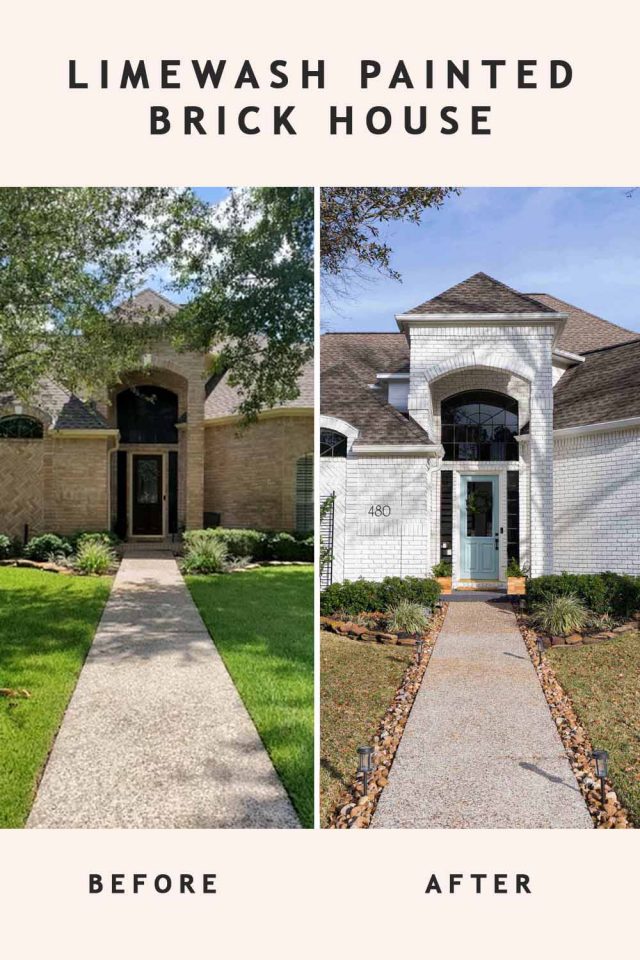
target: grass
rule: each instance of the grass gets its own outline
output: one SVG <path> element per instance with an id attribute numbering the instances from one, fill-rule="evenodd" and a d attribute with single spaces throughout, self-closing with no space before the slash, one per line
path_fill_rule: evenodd
<path id="1" fill-rule="evenodd" d="M 103 608 L 110 590 L 111 578 L 84 578 L 58 575 L 29 569 L 0 568 L 0 688 L 25 689 L 31 694 L 29 699 L 0 698 L 0 827 L 22 827 L 28 815 L 38 781 L 92 640 Z"/>
<path id="2" fill-rule="evenodd" d="M 610 778 L 619 797 L 629 811 L 636 826 L 640 826 L 640 633 L 632 632 L 607 642 L 573 648 L 551 647 L 546 654 L 560 682 L 571 699 L 581 722 L 584 726 L 595 748 L 607 749 L 610 756 Z"/>
<path id="3" fill-rule="evenodd" d="M 362 643 L 346 638 L 323 632 L 321 636 L 321 747 L 320 778 L 321 806 L 320 816 L 321 826 L 326 826 L 328 817 L 335 808 L 341 794 L 351 783 L 356 773 L 357 761 L 356 748 L 371 742 L 413 656 L 413 648 Z"/>
<path id="4" fill-rule="evenodd" d="M 300 818 L 304 827 L 313 827 L 314 769 L 313 678 L 313 566 L 267 567 L 233 574 L 185 577 L 191 594 Z"/>

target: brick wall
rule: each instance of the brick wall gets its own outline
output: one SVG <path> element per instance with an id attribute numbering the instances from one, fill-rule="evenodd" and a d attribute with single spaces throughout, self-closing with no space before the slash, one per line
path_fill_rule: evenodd
<path id="1" fill-rule="evenodd" d="M 297 459 L 313 450 L 313 416 L 284 416 L 263 418 L 240 433 L 235 423 L 206 426 L 204 430 L 205 479 L 204 494 L 204 510 L 220 512 L 222 526 L 229 527 L 285 530 L 294 530 L 296 521 L 295 496 Z"/>
<path id="2" fill-rule="evenodd" d="M 43 507 L 44 488 L 43 481 L 43 453 L 47 440 L 0 440 L 0 533 L 13 537 L 23 538 L 25 524 L 29 524 L 30 534 L 44 532 L 43 525 L 44 512 Z"/>
<path id="3" fill-rule="evenodd" d="M 554 459 L 554 505 L 555 571 L 588 572 L 610 571 L 640 575 L 640 429 L 556 439 Z"/>
<path id="4" fill-rule="evenodd" d="M 79 530 L 100 530 L 108 526 L 108 482 L 109 466 L 108 451 L 110 444 L 110 438 L 74 438 L 51 437 L 43 441 L 44 530 L 69 534 Z"/>

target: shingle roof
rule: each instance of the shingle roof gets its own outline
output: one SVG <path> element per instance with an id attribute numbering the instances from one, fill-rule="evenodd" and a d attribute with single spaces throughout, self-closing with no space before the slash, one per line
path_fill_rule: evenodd
<path id="1" fill-rule="evenodd" d="M 423 315 L 434 314 L 497 313 L 556 313 L 555 309 L 529 295 L 523 294 L 500 282 L 482 272 L 479 272 L 469 278 L 415 307 L 406 313 Z"/>
<path id="2" fill-rule="evenodd" d="M 96 430 L 109 429 L 109 425 L 100 413 L 77 396 L 50 380 L 45 378 L 34 391 L 30 406 L 43 411 L 50 419 L 50 428 L 56 430 L 68 430 L 87 429 Z M 14 395 L 8 394 L 0 398 L 0 406 L 20 403 Z"/>
<path id="3" fill-rule="evenodd" d="M 207 397 L 205 403 L 205 419 L 212 419 L 236 414 L 242 398 L 239 390 L 229 383 L 229 371 L 220 376 L 212 377 L 207 384 Z M 312 408 L 314 404 L 314 385 L 313 362 L 309 361 L 303 368 L 301 375 L 298 381 L 299 394 L 297 398 L 279 405 L 275 409 Z"/>
<path id="4" fill-rule="evenodd" d="M 617 325 L 558 298 L 545 293 L 536 293 L 527 295 L 533 297 L 552 309 L 568 315 L 563 332 L 557 344 L 558 348 L 578 354 L 640 339 L 640 334 Z"/>
<path id="5" fill-rule="evenodd" d="M 407 418 L 377 395 L 372 389 L 362 382 L 355 368 L 347 362 L 341 361 L 323 368 L 321 388 L 321 414 L 343 419 L 359 430 L 357 443 L 388 444 L 430 444 L 429 436 L 414 420 Z"/>
<path id="6" fill-rule="evenodd" d="M 640 416 L 640 338 L 630 343 L 607 348 L 587 354 L 584 362 L 570 369 L 561 377 L 554 390 L 554 428 L 557 429 Z"/>
<path id="7" fill-rule="evenodd" d="M 388 444 L 431 443 L 427 433 L 413 420 L 406 417 L 388 403 L 369 385 L 375 383 L 377 372 L 409 372 L 409 348 L 404 334 L 325 334 L 321 339 L 321 413 L 343 419 L 359 430 L 358 442 Z"/>

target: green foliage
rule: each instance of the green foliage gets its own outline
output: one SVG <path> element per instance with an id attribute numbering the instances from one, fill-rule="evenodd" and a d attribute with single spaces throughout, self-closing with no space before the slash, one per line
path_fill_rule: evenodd
<path id="1" fill-rule="evenodd" d="M 103 575 L 109 572 L 116 559 L 113 549 L 103 540 L 84 539 L 78 546 L 73 566 L 77 573 L 84 575 Z"/>
<path id="2" fill-rule="evenodd" d="M 183 563 L 183 571 L 188 574 L 209 574 L 220 573 L 225 569 L 227 557 L 227 547 L 222 540 L 204 536 L 199 538 L 193 538 L 186 548 Z"/>
<path id="3" fill-rule="evenodd" d="M 73 552 L 71 543 L 66 539 L 52 533 L 46 533 L 41 535 L 31 538 L 24 549 L 24 553 L 25 557 L 35 562 L 45 562 L 51 554 L 62 554 L 68 557 Z"/>
<path id="4" fill-rule="evenodd" d="M 435 187 L 324 187 L 321 191 L 321 263 L 323 271 L 330 276 L 338 276 L 348 270 L 363 268 L 374 269 L 394 279 L 400 279 L 400 274 L 390 266 L 391 246 L 380 238 L 380 229 L 386 223 L 402 220 L 418 224 L 427 208 L 438 209 L 455 190 L 451 188 Z"/>
<path id="5" fill-rule="evenodd" d="M 116 308 L 143 284 L 148 271 L 166 257 L 166 234 L 173 215 L 185 217 L 192 198 L 191 192 L 154 188 L 87 187 L 0 188 L 0 386 L 26 399 L 42 376 L 49 376 L 71 389 L 114 381 L 123 370 L 139 365 L 146 343 L 163 332 L 157 315 L 148 323 L 139 315 L 135 324 L 126 322 L 126 314 Z"/>
<path id="6" fill-rule="evenodd" d="M 212 343 L 218 345 L 211 372 L 230 371 L 230 383 L 239 388 L 242 397 L 239 409 L 246 423 L 254 420 L 259 411 L 295 399 L 299 393 L 297 383 L 303 367 L 313 353 L 313 190 L 307 187 L 242 189 L 234 191 L 221 210 L 203 209 L 200 217 L 190 222 L 173 248 L 172 259 L 177 278 L 176 285 L 192 298 L 173 320 L 172 329 L 176 343 L 189 348 L 208 349 Z"/>
<path id="7" fill-rule="evenodd" d="M 534 623 L 541 631 L 554 636 L 564 636 L 582 629 L 587 625 L 589 617 L 588 612 L 583 602 L 575 594 L 559 594 L 536 602 L 532 608 L 532 618 Z"/>
<path id="8" fill-rule="evenodd" d="M 9 558 L 12 554 L 13 550 L 13 544 L 11 538 L 3 534 L 0 534 L 0 559 L 5 559 Z"/>
<path id="9" fill-rule="evenodd" d="M 526 577 L 528 573 L 528 569 L 527 565 L 521 566 L 519 562 L 513 557 L 509 559 L 506 572 L 507 577 L 519 578 Z"/>
<path id="10" fill-rule="evenodd" d="M 432 567 L 432 577 L 452 577 L 452 565 L 451 561 L 441 560 Z"/>
<path id="11" fill-rule="evenodd" d="M 72 535 L 69 539 L 75 553 L 84 543 L 102 543 L 114 548 L 120 544 L 121 540 L 118 535 L 111 531 L 105 530 L 99 531 L 78 532 Z"/>
<path id="12" fill-rule="evenodd" d="M 549 597 L 573 595 L 579 598 L 590 611 L 599 614 L 607 613 L 615 616 L 624 617 L 640 609 L 640 577 L 636 577 L 609 572 L 594 574 L 572 574 L 564 572 L 558 575 L 549 575 L 526 580 L 527 601 L 530 606 Z"/>
<path id="13" fill-rule="evenodd" d="M 403 600 L 395 606 L 386 611 L 387 615 L 386 623 L 388 630 L 394 632 L 421 633 L 425 631 L 429 623 L 429 618 L 425 612 L 424 607 L 419 604 L 407 600 Z"/>
<path id="14" fill-rule="evenodd" d="M 440 593 L 440 586 L 434 579 L 409 577 L 405 578 L 389 577 L 380 582 L 368 581 L 363 579 L 332 584 L 321 593 L 321 614 L 328 615 L 341 612 L 349 616 L 356 616 L 362 612 L 384 611 L 396 606 L 402 601 L 409 601 L 425 607 L 432 607 L 438 600 Z"/>
<path id="15" fill-rule="evenodd" d="M 298 561 L 313 562 L 314 556 L 314 542 L 313 537 L 307 537 L 303 540 L 299 540 L 287 533 L 282 532 L 274 535 L 270 540 L 269 546 L 273 559 L 285 561 Z"/>

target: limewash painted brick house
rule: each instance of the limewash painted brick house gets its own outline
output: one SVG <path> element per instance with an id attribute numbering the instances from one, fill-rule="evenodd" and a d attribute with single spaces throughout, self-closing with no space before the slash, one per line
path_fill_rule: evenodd
<path id="1" fill-rule="evenodd" d="M 332 562 L 323 574 L 324 581 L 391 576 L 426 576 L 440 559 L 451 561 L 455 586 L 498 586 L 505 583 L 508 560 L 514 557 L 534 575 L 560 571 L 587 572 L 608 570 L 640 574 L 640 336 L 547 294 L 524 294 L 480 273 L 396 318 L 400 333 L 326 334 L 321 341 L 321 498 L 335 494 L 333 507 L 323 520 L 325 537 L 331 541 Z"/>

